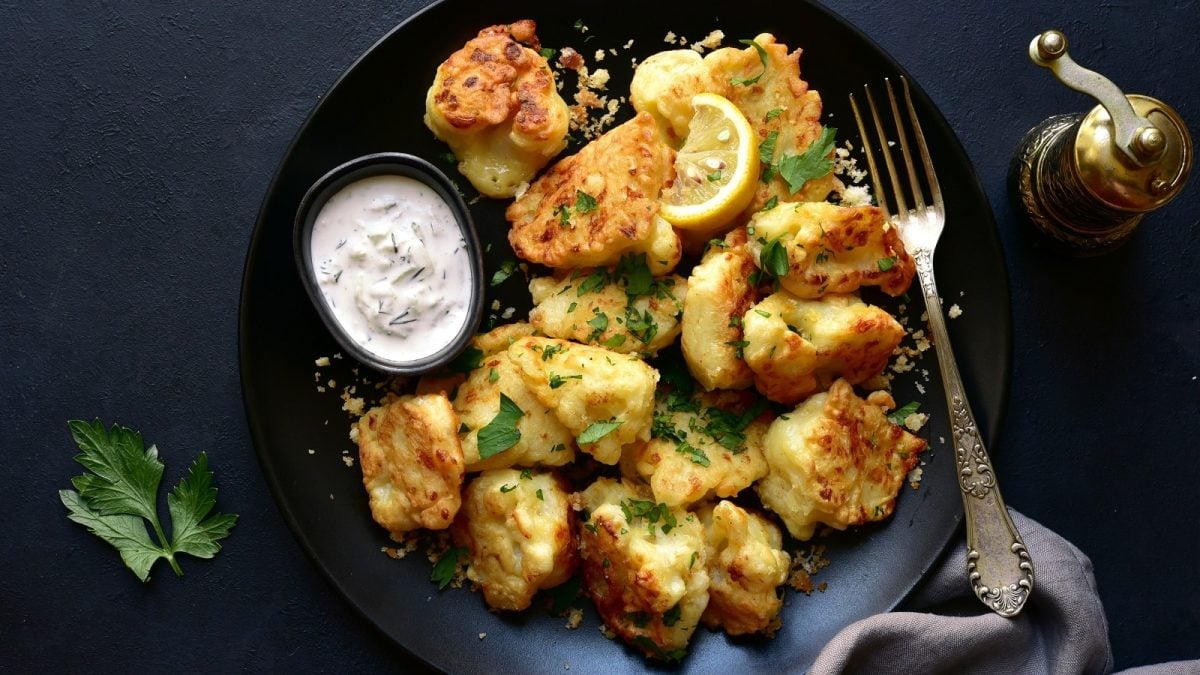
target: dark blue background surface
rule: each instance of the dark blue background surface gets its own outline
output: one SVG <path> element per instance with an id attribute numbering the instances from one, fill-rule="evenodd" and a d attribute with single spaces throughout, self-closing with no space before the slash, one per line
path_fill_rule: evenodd
<path id="1" fill-rule="evenodd" d="M 422 3 L 206 3 L 185 9 L 154 4 L 60 3 L 0 3 L 0 214 L 0 270 L 5 296 L 0 318 L 3 473 L 0 507 L 6 533 L 0 555 L 0 668 L 364 670 L 403 665 L 406 656 L 343 602 L 306 558 L 284 523 L 260 473 L 245 423 L 237 370 L 237 311 L 242 265 L 257 209 L 286 145 L 319 97 L 361 52 Z M 1094 560 L 1118 667 L 1200 656 L 1200 325 L 1200 188 L 1192 183 L 1181 198 L 1148 220 L 1128 246 L 1105 258 L 1077 262 L 1048 253 L 1023 236 L 1009 208 L 1004 178 L 1013 150 L 1025 130 L 1050 114 L 1083 111 L 1091 104 L 1030 64 L 1024 53 L 1031 36 L 1050 26 L 1066 30 L 1076 59 L 1111 76 L 1126 91 L 1162 97 L 1200 133 L 1199 6 L 1191 0 L 1168 2 L 848 2 L 827 2 L 892 53 L 937 103 L 969 153 L 996 210 L 1012 288 L 1014 339 L 1012 390 L 1002 435 L 992 443 L 1008 503 L 1066 536 Z M 161 567 L 145 587 L 123 568 L 112 549 L 67 520 L 56 494 L 78 470 L 64 421 L 80 417 L 114 420 L 138 428 L 165 453 L 172 485 L 193 455 L 205 449 L 217 474 L 221 508 L 243 516 L 215 561 L 184 560 L 183 580 Z"/>

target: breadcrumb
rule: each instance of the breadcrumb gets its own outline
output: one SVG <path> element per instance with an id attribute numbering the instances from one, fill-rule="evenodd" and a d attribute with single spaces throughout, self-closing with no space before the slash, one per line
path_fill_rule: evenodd
<path id="1" fill-rule="evenodd" d="M 961 308 L 958 304 L 953 304 L 949 309 L 947 314 L 949 318 L 953 319 L 957 318 L 962 315 L 963 312 Z"/>
<path id="2" fill-rule="evenodd" d="M 583 611 L 578 608 L 572 608 L 569 610 L 567 622 L 565 625 L 566 628 L 572 630 L 578 629 L 582 623 L 583 619 Z"/>
<path id="3" fill-rule="evenodd" d="M 326 356 L 315 359 L 315 365 L 319 367 L 325 367 L 331 364 L 330 357 Z"/>

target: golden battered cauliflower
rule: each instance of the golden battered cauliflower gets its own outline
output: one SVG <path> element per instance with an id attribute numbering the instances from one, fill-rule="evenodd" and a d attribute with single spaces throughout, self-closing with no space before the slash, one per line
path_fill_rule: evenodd
<path id="1" fill-rule="evenodd" d="M 763 504 L 780 516 L 791 535 L 801 540 L 811 539 L 818 524 L 824 524 L 839 530 L 888 517 L 894 511 L 895 499 L 906 475 L 918 463 L 918 454 L 926 448 L 926 441 L 889 422 L 882 409 L 857 397 L 849 383 L 838 379 L 827 393 L 814 395 L 790 413 L 775 419 L 764 438 L 769 474 L 755 485 Z"/>
<path id="2" fill-rule="evenodd" d="M 513 196 L 520 185 L 532 179 L 539 169 L 565 148 L 569 122 L 569 110 L 557 90 L 552 72 L 545 58 L 540 55 L 535 23 L 529 19 L 507 25 L 496 25 L 485 29 L 439 66 L 435 79 L 427 94 L 425 123 L 438 138 L 448 143 L 459 160 L 459 170 L 481 194 L 504 199 Z"/>
<path id="3" fill-rule="evenodd" d="M 676 275 L 653 280 L 644 264 L 638 267 L 644 274 L 636 277 L 621 269 L 627 257 L 616 270 L 578 271 L 559 280 L 549 277 L 533 278 L 529 287 L 535 306 L 528 317 L 531 325 L 547 336 L 603 346 L 622 354 L 636 353 L 651 356 L 673 343 L 680 333 L 680 319 L 687 292 L 687 281 Z"/>
<path id="4" fill-rule="evenodd" d="M 756 133 L 759 143 L 774 138 L 770 144 L 774 149 L 767 163 L 776 165 L 786 156 L 796 156 L 806 151 L 821 134 L 822 105 L 820 95 L 801 79 L 799 65 L 801 50 L 790 51 L 769 33 L 757 35 L 755 41 L 766 53 L 767 62 L 764 66 L 755 47 L 717 49 L 703 58 L 690 49 L 661 52 L 643 61 L 636 70 L 631 85 L 631 100 L 635 109 L 652 115 L 673 144 L 679 145 L 687 135 L 692 113 L 691 98 L 703 92 L 718 94 L 728 99 L 744 114 Z M 784 178 L 776 170 L 759 184 L 755 197 L 745 213 L 748 217 L 774 199 L 778 202 L 823 200 L 836 186 L 832 172 L 809 180 L 793 192 Z"/>
<path id="5" fill-rule="evenodd" d="M 710 600 L 702 617 L 704 624 L 712 629 L 722 628 L 730 635 L 773 632 L 782 604 L 779 588 L 787 579 L 791 562 L 790 556 L 783 548 L 782 536 L 778 527 L 766 518 L 745 510 L 729 501 L 723 500 L 713 506 L 707 504 L 696 511 L 704 526 L 710 581 Z"/>
<path id="6" fill-rule="evenodd" d="M 818 300 L 801 300 L 784 290 L 769 296 L 743 315 L 744 347 L 745 361 L 754 373 L 755 385 L 762 394 L 777 402 L 795 404 L 814 392 L 827 389 L 834 379 L 841 377 L 853 384 L 860 384 L 882 372 L 891 354 L 905 334 L 902 326 L 885 310 L 864 303 L 855 295 L 828 295 Z"/>
<path id="7" fill-rule="evenodd" d="M 765 403 L 749 392 L 706 392 L 692 398 L 680 392 L 661 394 L 656 407 L 650 441 L 627 448 L 621 459 L 622 474 L 628 477 L 648 481 L 655 499 L 670 506 L 686 506 L 710 496 L 732 497 L 767 473 L 762 441 L 772 415 L 765 408 Z"/>
<path id="8" fill-rule="evenodd" d="M 574 437 L 579 448 L 604 464 L 614 465 L 618 462 L 623 446 L 649 439 L 658 372 L 634 356 L 618 354 L 607 349 L 555 339 L 528 337 L 515 342 L 507 353 L 523 378 L 526 387 Z"/>
<path id="9" fill-rule="evenodd" d="M 572 498 L 581 518 L 580 543 L 584 586 L 606 626 L 628 643 L 640 649 L 648 656 L 664 660 L 677 660 L 681 658 L 708 602 L 708 577 L 702 524 L 694 515 L 653 501 L 645 488 L 626 481 L 601 478 Z"/>
<path id="10" fill-rule="evenodd" d="M 512 362 L 506 349 L 485 358 L 458 389 L 453 405 L 466 429 L 461 435 L 467 470 L 471 472 L 515 466 L 563 466 L 575 459 L 574 435 L 528 388 L 519 368 Z M 501 395 L 512 401 L 523 412 L 515 426 L 521 437 L 512 447 L 485 458 L 479 454 L 479 431 L 493 421 L 501 411 Z"/>
<path id="11" fill-rule="evenodd" d="M 723 244 L 709 249 L 700 263 L 694 267 L 688 281 L 688 294 L 684 301 L 684 309 L 681 324 L 681 347 L 690 372 L 705 389 L 745 389 L 753 384 L 753 373 L 740 356 L 738 346 L 744 338 L 740 318 L 757 300 L 755 285 L 750 281 L 758 271 L 752 257 L 744 250 L 745 228 L 730 232 Z"/>
<path id="12" fill-rule="evenodd" d="M 468 548 L 471 555 L 466 577 L 480 586 L 489 608 L 516 611 L 528 608 L 536 591 L 560 585 L 573 574 L 577 565 L 577 540 L 574 527 L 574 514 L 569 505 L 569 495 L 560 479 L 550 473 L 497 469 L 483 472 L 468 485 L 463 496 L 463 506 L 451 530 L 456 543 Z"/>
<path id="13" fill-rule="evenodd" d="M 915 273 L 915 263 L 905 249 L 897 230 L 889 224 L 883 211 L 875 206 L 846 207 L 820 202 L 775 208 L 755 215 L 748 224 L 755 237 L 748 245 L 756 260 L 760 260 L 764 242 L 771 247 L 777 239 L 786 257 L 788 272 L 778 279 L 784 288 L 800 298 L 815 298 L 827 293 L 849 293 L 863 286 L 878 286 L 889 295 L 898 296 L 907 291 Z"/>
<path id="14" fill-rule="evenodd" d="M 526 192 L 509 206 L 505 215 L 512 225 L 508 237 L 514 251 L 523 259 L 559 269 L 571 269 L 615 265 L 626 252 L 651 252 L 655 261 L 672 243 L 654 243 L 654 237 L 674 238 L 674 231 L 669 227 L 664 230 L 656 225 L 659 192 L 672 174 L 674 153 L 660 138 L 652 118 L 648 114 L 639 116 L 611 130 L 573 155 L 560 161 L 535 181 Z"/>
<path id="15" fill-rule="evenodd" d="M 443 393 L 415 396 L 401 396 L 368 411 L 358 422 L 358 438 L 360 464 L 373 518 L 397 539 L 407 532 L 421 528 L 436 530 L 448 528 L 459 509 L 464 471 L 463 453 L 458 436 L 459 419 Z"/>

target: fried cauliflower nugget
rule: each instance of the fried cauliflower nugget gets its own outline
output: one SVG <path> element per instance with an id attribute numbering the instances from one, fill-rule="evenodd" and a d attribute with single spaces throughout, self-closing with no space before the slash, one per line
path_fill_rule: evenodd
<path id="1" fill-rule="evenodd" d="M 581 343 L 602 345 L 618 353 L 629 354 L 633 353 L 651 356 L 674 342 L 681 332 L 680 320 L 687 291 L 687 280 L 675 275 L 654 280 L 647 276 L 635 280 L 618 270 L 615 274 L 603 269 L 586 273 L 582 271 L 559 280 L 549 277 L 533 278 L 529 287 L 535 306 L 528 317 L 531 325 L 547 336 L 573 340 Z"/>
<path id="2" fill-rule="evenodd" d="M 648 656 L 664 660 L 677 660 L 681 658 L 708 602 L 708 578 L 702 525 L 694 515 L 653 502 L 644 487 L 625 481 L 601 478 L 572 498 L 583 522 L 580 532 L 580 549 L 584 585 L 605 625 L 628 643 L 640 649 Z"/>
<path id="3" fill-rule="evenodd" d="M 689 371 L 705 389 L 743 389 L 753 385 L 753 373 L 738 353 L 737 345 L 743 340 L 742 327 L 733 318 L 742 316 L 757 300 L 756 288 L 751 281 L 758 269 L 752 257 L 744 248 L 745 228 L 729 233 L 724 246 L 711 248 L 693 269 L 688 281 L 688 294 L 684 301 L 684 309 L 681 324 L 681 346 Z"/>
<path id="4" fill-rule="evenodd" d="M 692 398 L 675 394 L 659 395 L 653 422 L 651 440 L 627 449 L 620 460 L 624 476 L 648 481 L 655 499 L 672 507 L 687 506 L 710 496 L 732 497 L 768 473 L 762 443 L 772 415 L 764 411 L 765 405 L 754 405 L 760 399 L 751 392 L 705 392 Z"/>
<path id="5" fill-rule="evenodd" d="M 704 526 L 707 551 L 707 569 L 710 579 L 710 600 L 701 619 L 710 629 L 722 628 L 731 635 L 773 632 L 782 604 L 782 599 L 777 589 L 786 581 L 792 557 L 783 549 L 782 535 L 778 527 L 766 518 L 745 510 L 729 501 L 723 500 L 713 506 L 707 504 L 696 511 Z"/>
<path id="6" fill-rule="evenodd" d="M 505 217 L 512 223 L 509 240 L 516 254 L 526 260 L 555 268 L 582 268 L 616 264 L 624 253 L 654 249 L 652 235 L 670 236 L 656 226 L 659 192 L 671 175 L 674 153 L 660 138 L 652 117 L 646 113 L 614 128 L 573 155 L 560 161 L 534 182 L 528 190 L 508 207 Z M 668 248 L 666 244 L 658 243 L 658 248 Z"/>
<path id="7" fill-rule="evenodd" d="M 360 464 L 373 518 L 397 539 L 407 532 L 421 528 L 435 530 L 448 528 L 460 506 L 460 493 L 464 472 L 464 458 L 458 435 L 459 420 L 445 395 L 437 393 L 417 396 L 401 396 L 368 411 L 358 422 L 358 439 Z"/>
<path id="8" fill-rule="evenodd" d="M 885 310 L 864 303 L 855 295 L 828 295 L 816 300 L 803 300 L 782 290 L 769 296 L 742 316 L 745 361 L 753 372 L 757 389 L 771 400 L 792 405 L 814 392 L 826 389 L 837 378 L 841 377 L 853 384 L 860 384 L 884 371 L 891 354 L 905 334 L 902 326 Z"/>
<path id="9" fill-rule="evenodd" d="M 504 198 L 514 196 L 519 185 L 532 179 L 538 170 L 565 148 L 569 122 L 569 110 L 558 92 L 548 63 L 539 53 L 534 21 L 523 20 L 509 25 L 496 25 L 485 29 L 439 66 L 435 79 L 427 94 L 425 123 L 438 138 L 448 143 L 460 161 L 458 168 L 483 195 Z"/>
<path id="10" fill-rule="evenodd" d="M 786 254 L 789 272 L 779 279 L 784 288 L 801 298 L 815 298 L 827 293 L 849 293 L 863 286 L 878 286 L 889 295 L 898 296 L 907 291 L 915 273 L 915 263 L 904 247 L 897 230 L 887 223 L 885 213 L 875 206 L 847 207 L 821 202 L 775 208 L 755 215 L 749 223 L 757 238 L 747 245 L 757 258 L 763 244 L 778 239 Z"/>
<path id="11" fill-rule="evenodd" d="M 649 439 L 658 372 L 634 356 L 618 354 L 607 349 L 555 339 L 528 337 L 515 342 L 507 353 L 524 379 L 524 384 L 575 438 L 580 449 L 604 464 L 616 465 L 624 446 Z M 593 425 L 601 428 L 609 424 L 618 425 L 592 442 L 577 441 Z"/>
<path id="12" fill-rule="evenodd" d="M 526 385 L 520 370 L 509 357 L 507 349 L 483 358 L 480 367 L 472 371 L 465 382 L 459 387 L 453 404 L 467 430 L 461 435 L 463 452 L 467 471 L 472 472 L 516 466 L 561 466 L 569 463 L 575 459 L 574 435 L 547 406 L 542 403 Z M 513 401 L 524 413 L 515 425 L 521 437 L 512 447 L 486 458 L 480 458 L 478 432 L 496 417 L 501 407 L 501 393 Z"/>
<path id="13" fill-rule="evenodd" d="M 915 466 L 927 443 L 890 422 L 882 410 L 856 396 L 850 384 L 844 380 L 837 380 L 827 393 L 814 395 L 790 413 L 775 419 L 764 438 L 769 474 L 755 485 L 763 504 L 780 516 L 791 535 L 801 540 L 811 539 L 817 525 L 822 523 L 839 530 L 888 517 L 894 511 L 895 499 L 907 473 Z"/>
<path id="14" fill-rule="evenodd" d="M 819 94 L 800 77 L 799 61 L 802 50 L 790 52 L 769 33 L 757 35 L 755 41 L 766 53 L 767 62 L 765 68 L 755 47 L 717 49 L 703 58 L 690 49 L 660 52 L 642 62 L 636 70 L 631 85 L 631 102 L 636 110 L 653 115 L 667 138 L 678 146 L 687 135 L 692 113 L 691 98 L 701 92 L 718 94 L 730 100 L 746 116 L 761 143 L 774 135 L 774 150 L 770 163 L 776 163 L 785 156 L 796 156 L 806 151 L 821 134 L 822 101 Z M 823 177 L 810 179 L 794 194 L 778 172 L 759 185 L 755 198 L 745 212 L 747 216 L 759 210 L 773 198 L 780 202 L 822 200 L 836 186 L 831 172 Z"/>
<path id="15" fill-rule="evenodd" d="M 455 542 L 469 549 L 471 555 L 466 577 L 480 586 L 488 607 L 500 610 L 517 611 L 528 608 L 537 590 L 551 588 L 566 581 L 575 571 L 578 561 L 573 512 L 569 505 L 569 495 L 560 479 L 550 473 L 520 472 L 512 468 L 484 471 L 468 485 L 463 494 L 463 505 L 451 530 Z"/>

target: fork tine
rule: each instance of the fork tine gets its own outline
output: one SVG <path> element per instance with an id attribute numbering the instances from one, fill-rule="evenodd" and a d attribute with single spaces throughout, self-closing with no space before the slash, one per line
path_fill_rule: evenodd
<path id="1" fill-rule="evenodd" d="M 922 191 L 913 162 L 912 155 L 908 146 L 907 135 L 904 130 L 904 125 L 890 79 L 885 79 L 886 89 L 895 124 L 902 155 L 906 169 L 916 209 L 923 210 L 926 206 Z M 901 79 L 907 93 L 907 82 L 905 78 L 901 77 Z M 916 137 L 920 138 L 919 132 Z"/>
<path id="2" fill-rule="evenodd" d="M 890 214 L 885 192 L 880 189 L 880 177 L 871 146 L 870 138 L 867 134 L 861 113 L 853 93 L 849 97 L 851 106 L 858 128 L 860 141 L 867 161 L 872 190 L 878 205 L 884 212 Z"/>
<path id="3" fill-rule="evenodd" d="M 907 108 L 929 185 L 935 208 L 939 210 L 945 208 L 937 177 L 919 120 L 914 107 L 910 90 L 906 79 L 902 77 L 902 81 Z"/>
<path id="4" fill-rule="evenodd" d="M 884 159 L 892 186 L 893 195 L 897 205 L 898 213 L 905 213 L 909 211 L 906 199 L 898 178 L 892 156 L 877 108 L 868 86 L 864 85 L 865 95 L 873 118 L 874 124 L 880 144 L 880 149 Z"/>

